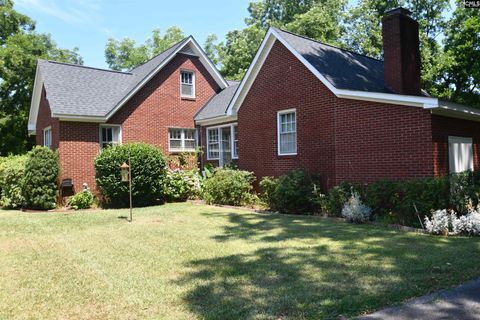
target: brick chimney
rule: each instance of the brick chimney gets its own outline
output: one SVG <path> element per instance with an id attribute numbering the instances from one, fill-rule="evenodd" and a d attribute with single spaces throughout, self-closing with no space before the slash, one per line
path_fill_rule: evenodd
<path id="1" fill-rule="evenodd" d="M 421 66 L 419 44 L 419 26 L 417 22 L 410 17 L 411 12 L 403 8 L 398 8 L 387 12 L 382 20 L 383 28 L 382 32 L 383 36 L 384 58 L 384 78 L 386 87 L 398 94 L 413 95 L 421 95 L 421 85 L 420 81 L 421 75 Z"/>

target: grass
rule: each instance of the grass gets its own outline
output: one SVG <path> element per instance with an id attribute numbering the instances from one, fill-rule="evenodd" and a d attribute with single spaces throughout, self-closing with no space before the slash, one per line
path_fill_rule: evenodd
<path id="1" fill-rule="evenodd" d="M 326 319 L 359 315 L 480 276 L 477 258 L 480 252 L 480 240 L 473 238 L 445 238 L 402 232 L 369 225 L 353 225 L 328 219 L 251 213 L 243 211 L 183 203 L 134 210 L 134 223 L 129 223 L 118 217 L 127 216 L 129 210 L 117 210 L 78 212 L 68 215 L 57 213 L 31 214 L 0 210 L 0 319 L 219 319 L 282 319 L 299 318 Z"/>

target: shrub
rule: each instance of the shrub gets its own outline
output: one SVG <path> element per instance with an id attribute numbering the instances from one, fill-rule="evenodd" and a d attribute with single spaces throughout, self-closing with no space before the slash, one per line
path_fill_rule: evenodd
<path id="1" fill-rule="evenodd" d="M 27 157 L 25 156 L 12 156 L 10 157 L 4 158 L 0 164 L 0 207 L 15 209 L 21 207 L 26 203 L 23 194 L 25 164 Z"/>
<path id="2" fill-rule="evenodd" d="M 140 143 L 133 143 L 104 148 L 95 160 L 96 184 L 102 195 L 102 205 L 110 207 L 127 207 L 129 204 L 129 183 L 121 181 L 121 175 L 120 166 L 130 158 L 131 162 L 132 180 L 132 197 L 134 206 L 146 206 L 160 203 L 164 198 L 162 194 L 166 171 L 165 167 L 166 165 L 165 158 L 160 150 L 151 145 Z"/>
<path id="3" fill-rule="evenodd" d="M 316 211 L 315 204 L 313 200 L 314 179 L 308 172 L 301 170 L 294 170 L 276 179 L 268 177 L 263 179 L 261 183 L 263 191 L 263 198 L 267 205 L 273 210 L 279 211 L 283 213 L 295 214 L 312 213 Z"/>
<path id="4" fill-rule="evenodd" d="M 354 189 L 353 185 L 346 182 L 344 182 L 337 186 L 331 188 L 328 194 L 328 211 L 330 215 L 336 216 L 340 216 L 342 212 L 344 205 L 348 202 L 351 195 L 352 189 Z"/>
<path id="5" fill-rule="evenodd" d="M 57 153 L 46 147 L 41 147 L 37 146 L 28 153 L 25 165 L 25 175 L 24 194 L 27 208 L 45 210 L 56 208 L 56 200 L 58 187 L 58 183 L 60 167 Z"/>
<path id="6" fill-rule="evenodd" d="M 198 174 L 197 170 L 191 170 L 187 171 L 183 170 L 167 170 L 164 182 L 163 195 L 167 201 L 171 202 L 180 201 L 185 201 L 194 197 L 199 194 L 200 190 L 200 183 Z"/>
<path id="7" fill-rule="evenodd" d="M 479 202 L 480 190 L 480 186 L 478 183 L 478 174 L 467 171 L 467 172 L 452 174 L 449 176 L 450 190 L 450 194 L 449 198 L 450 202 L 450 207 L 454 210 L 460 214 L 466 214 L 474 208 L 478 206 Z"/>
<path id="8" fill-rule="evenodd" d="M 253 192 L 253 188 L 252 183 L 256 180 L 252 172 L 237 170 L 217 168 L 214 172 L 212 176 L 206 179 L 203 192 L 204 200 L 209 204 L 234 205 L 244 205 L 253 203 L 255 199 Z"/>
<path id="9" fill-rule="evenodd" d="M 480 213 L 477 211 L 472 211 L 466 215 L 456 218 L 452 220 L 452 229 L 455 234 L 459 234 L 471 236 L 480 236 Z"/>
<path id="10" fill-rule="evenodd" d="M 91 192 L 87 187 L 83 187 L 85 188 L 69 199 L 68 203 L 73 209 L 77 210 L 82 209 L 86 209 L 90 208 L 93 204 L 94 200 L 94 196 Z"/>
<path id="11" fill-rule="evenodd" d="M 344 206 L 342 210 L 342 216 L 348 221 L 354 223 L 364 223 L 369 220 L 372 211 L 370 207 L 367 206 L 361 201 L 359 193 L 353 190 L 352 195 L 348 201 Z"/>
<path id="12" fill-rule="evenodd" d="M 425 216 L 425 229 L 431 234 L 441 234 L 449 230 L 452 223 L 456 218 L 455 216 L 448 213 L 446 209 L 438 210 L 433 213 L 431 219 Z"/>

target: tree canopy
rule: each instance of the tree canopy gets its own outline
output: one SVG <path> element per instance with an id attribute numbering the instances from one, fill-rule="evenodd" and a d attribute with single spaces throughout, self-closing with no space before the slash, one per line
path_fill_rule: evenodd
<path id="1" fill-rule="evenodd" d="M 7 0 L 4 6 L 0 6 L 0 138 L 0 155 L 17 154 L 25 152 L 30 148 L 33 143 L 32 139 L 28 137 L 27 126 L 28 116 L 37 61 L 38 58 L 81 64 L 83 63 L 77 48 L 72 50 L 60 49 L 55 44 L 50 35 L 35 33 L 35 22 L 27 16 L 19 13 L 13 9 L 13 0 Z"/>

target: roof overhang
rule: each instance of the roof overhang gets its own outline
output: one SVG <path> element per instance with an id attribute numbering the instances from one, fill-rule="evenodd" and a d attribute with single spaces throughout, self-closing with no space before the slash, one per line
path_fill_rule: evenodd
<path id="1" fill-rule="evenodd" d="M 433 108 L 431 112 L 435 115 L 438 115 L 447 117 L 460 119 L 480 122 L 480 109 L 470 107 L 455 103 L 440 100 L 438 108 Z"/>
<path id="2" fill-rule="evenodd" d="M 235 115 L 231 116 L 227 115 L 223 115 L 221 116 L 199 120 L 195 120 L 195 124 L 201 126 L 207 126 L 219 124 L 228 122 L 237 121 L 237 116 Z"/>
<path id="3" fill-rule="evenodd" d="M 269 53 L 275 42 L 278 41 L 284 45 L 294 56 L 304 64 L 306 68 L 310 71 L 336 96 L 340 98 L 378 102 L 391 104 L 395 104 L 421 107 L 429 109 L 438 107 L 438 99 L 429 97 L 401 95 L 375 92 L 355 91 L 351 90 L 339 89 L 334 86 L 312 65 L 274 29 L 270 28 L 265 37 L 253 61 L 228 107 L 227 115 L 236 115 L 255 80 Z"/>
<path id="4" fill-rule="evenodd" d="M 33 90 L 29 115 L 28 122 L 28 135 L 36 135 L 36 126 L 41 98 L 43 86 L 43 81 L 40 73 L 40 69 L 38 63 L 37 64 L 36 71 Z"/>

